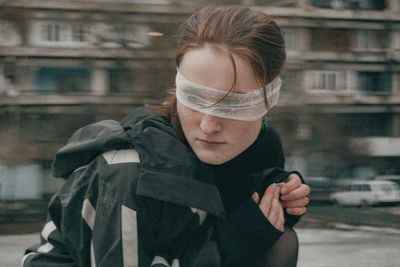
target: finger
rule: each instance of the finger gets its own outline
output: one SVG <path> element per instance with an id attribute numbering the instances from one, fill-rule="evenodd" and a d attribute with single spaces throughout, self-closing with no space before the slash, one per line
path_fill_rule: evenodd
<path id="1" fill-rule="evenodd" d="M 280 210 L 282 210 L 282 207 L 279 200 L 279 188 L 275 186 L 273 194 L 273 198 L 271 201 L 271 206 L 269 211 L 267 217 L 271 224 L 273 224 L 278 229 L 277 222 L 279 219 Z"/>
<path id="2" fill-rule="evenodd" d="M 274 227 L 280 231 L 283 231 L 285 219 L 284 216 L 284 212 L 282 206 L 279 201 L 278 198 L 279 194 L 276 199 L 273 200 L 273 206 L 270 210 L 274 210 L 273 216 L 271 218 L 272 223 Z"/>
<path id="3" fill-rule="evenodd" d="M 310 189 L 308 185 L 302 184 L 300 187 L 290 192 L 285 195 L 282 195 L 281 198 L 283 201 L 287 201 L 296 200 L 308 196 L 310 192 Z"/>
<path id="4" fill-rule="evenodd" d="M 268 214 L 270 209 L 272 200 L 274 195 L 274 189 L 277 188 L 275 184 L 271 184 L 265 191 L 264 194 L 261 199 L 259 205 L 260 208 L 266 217 L 267 217 Z"/>
<path id="5" fill-rule="evenodd" d="M 254 192 L 252 196 L 253 201 L 257 204 L 258 204 L 260 200 L 259 195 L 257 192 Z"/>
<path id="6" fill-rule="evenodd" d="M 281 201 L 282 206 L 285 208 L 303 207 L 304 207 L 309 204 L 309 199 L 308 197 L 304 197 L 302 198 L 290 201 Z"/>
<path id="7" fill-rule="evenodd" d="M 294 208 L 287 208 L 286 211 L 288 214 L 293 215 L 299 216 L 303 215 L 307 212 L 307 208 L 305 207 L 298 207 Z"/>
<path id="8" fill-rule="evenodd" d="M 308 196 L 310 192 L 310 190 L 309 186 L 305 185 L 301 185 L 300 187 L 296 189 L 285 195 L 283 195 L 281 196 L 281 200 L 286 201 L 291 201 L 299 199 Z"/>
<path id="9" fill-rule="evenodd" d="M 284 230 L 284 222 L 285 224 L 284 212 L 282 207 L 280 207 L 279 211 L 279 215 L 277 223 L 277 229 L 281 231 L 282 233 Z"/>
<path id="10" fill-rule="evenodd" d="M 299 187 L 302 183 L 300 178 L 298 174 L 292 173 L 294 174 L 290 174 L 287 180 L 282 184 L 281 189 L 281 194 L 285 195 L 286 194 L 290 192 Z"/>
<path id="11" fill-rule="evenodd" d="M 277 213 L 278 208 L 280 204 L 279 197 L 279 189 L 278 187 L 274 187 L 273 189 L 271 203 L 270 209 L 268 215 L 269 216 L 275 213 Z"/>

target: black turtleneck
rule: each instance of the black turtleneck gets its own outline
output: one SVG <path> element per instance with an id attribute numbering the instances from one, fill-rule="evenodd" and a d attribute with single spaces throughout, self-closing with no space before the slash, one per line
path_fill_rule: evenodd
<path id="1" fill-rule="evenodd" d="M 250 197 L 254 190 L 254 184 L 249 175 L 266 169 L 276 167 L 283 168 L 284 164 L 284 158 L 282 146 L 279 136 L 271 126 L 267 125 L 263 125 L 261 130 L 255 142 L 243 152 L 233 159 L 221 165 L 216 165 L 212 167 L 214 171 L 216 180 L 216 184 L 220 192 L 223 203 L 228 214 Z"/>

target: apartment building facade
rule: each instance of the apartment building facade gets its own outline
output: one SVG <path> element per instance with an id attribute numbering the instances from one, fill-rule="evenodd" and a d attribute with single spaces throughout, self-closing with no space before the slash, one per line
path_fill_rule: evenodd
<path id="1" fill-rule="evenodd" d="M 0 199 L 11 199 L 26 195 L 37 198 L 44 192 L 52 193 L 60 185 L 50 175 L 50 162 L 57 150 L 77 128 L 100 119 L 120 119 L 136 106 L 160 101 L 174 85 L 175 64 L 174 57 L 177 28 L 186 17 L 208 1 L 170 1 L 166 0 L 134 1 L 111 1 L 17 0 L 0 2 L 0 123 L 1 127 L 0 178 Z M 282 135 L 288 160 L 288 167 L 299 169 L 309 176 L 362 176 L 378 173 L 400 173 L 400 0 L 372 1 L 307 0 L 281 1 L 242 0 L 238 1 L 214 1 L 214 3 L 248 5 L 275 18 L 282 29 L 286 41 L 288 60 L 283 76 L 282 100 L 269 119 Z M 29 179 L 36 185 L 35 193 L 17 191 L 16 181 L 23 183 Z"/>
<path id="2" fill-rule="evenodd" d="M 298 101 L 302 105 L 295 123 L 299 140 L 306 139 L 300 153 L 300 161 L 309 175 L 320 175 L 369 178 L 378 173 L 399 173 L 400 138 L 400 113 L 399 54 L 400 50 L 399 27 L 399 1 L 327 1 L 311 0 L 297 2 L 291 7 L 268 10 L 276 17 L 284 32 L 287 41 L 288 61 L 286 76 L 288 108 Z M 339 140 L 347 140 L 341 145 Z"/>

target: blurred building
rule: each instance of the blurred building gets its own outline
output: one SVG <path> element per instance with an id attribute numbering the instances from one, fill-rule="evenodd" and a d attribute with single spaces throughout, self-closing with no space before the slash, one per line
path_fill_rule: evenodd
<path id="1" fill-rule="evenodd" d="M 176 35 L 179 24 L 190 14 L 209 1 L 147 0 L 90 1 L 44 0 L 2 0 L 0 6 L 0 199 L 22 198 L 19 192 L 10 193 L 13 187 L 2 181 L 20 169 L 32 169 L 32 183 L 40 184 L 43 193 L 53 193 L 59 186 L 51 176 L 50 166 L 53 155 L 77 128 L 100 119 L 120 119 L 134 107 L 159 101 L 174 84 L 175 66 L 174 58 Z M 271 122 L 282 134 L 288 159 L 288 166 L 302 170 L 308 176 L 367 176 L 376 173 L 400 173 L 400 0 L 299 0 L 295 1 L 227 0 L 212 2 L 226 4 L 244 4 L 274 17 L 283 30 L 287 46 L 288 62 L 283 77 L 282 101 L 272 114 Z M 37 196 L 37 186 L 31 186 L 36 191 L 26 196 Z M 38 176 L 45 177 L 40 182 Z"/>
<path id="2" fill-rule="evenodd" d="M 303 170 L 307 175 L 316 176 L 326 175 L 347 177 L 370 178 L 378 173 L 400 173 L 400 57 L 400 0 L 356 0 L 352 1 L 336 0 L 299 0 L 297 1 L 282 1 L 280 7 L 259 9 L 273 15 L 283 29 L 287 44 L 288 60 L 287 70 L 284 79 L 286 81 L 282 110 L 288 110 L 286 119 L 277 124 L 292 137 L 292 164 Z"/>

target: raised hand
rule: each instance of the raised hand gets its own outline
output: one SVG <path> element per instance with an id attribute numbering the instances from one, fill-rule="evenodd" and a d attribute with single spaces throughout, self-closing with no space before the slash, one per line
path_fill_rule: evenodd
<path id="1" fill-rule="evenodd" d="M 280 193 L 280 187 L 275 184 L 271 184 L 265 191 L 260 201 L 260 198 L 258 193 L 253 194 L 252 198 L 258 205 L 264 215 L 273 226 L 277 229 L 282 232 L 284 231 L 284 224 L 285 222 L 283 208 L 281 203 L 279 199 Z"/>
<path id="2" fill-rule="evenodd" d="M 280 198 L 282 206 L 286 209 L 287 213 L 293 215 L 297 215 L 299 216 L 305 214 L 307 211 L 307 206 L 309 202 L 309 197 L 310 189 L 308 185 L 302 184 L 300 177 L 296 173 L 292 173 L 285 182 L 280 184 L 280 194 L 281 194 Z"/>

